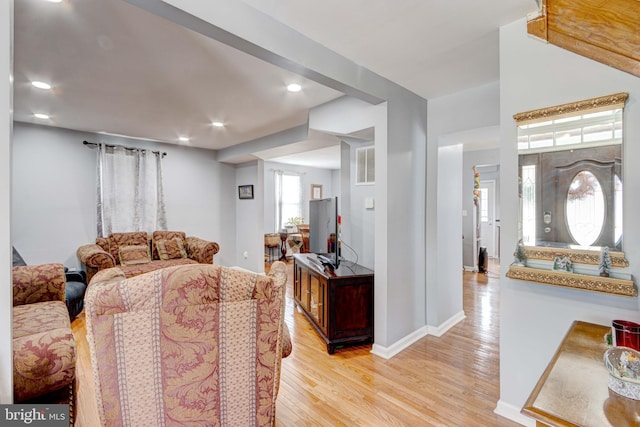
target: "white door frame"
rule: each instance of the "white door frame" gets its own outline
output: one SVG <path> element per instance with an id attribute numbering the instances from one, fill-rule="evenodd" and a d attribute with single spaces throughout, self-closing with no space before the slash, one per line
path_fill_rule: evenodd
<path id="1" fill-rule="evenodd" d="M 487 254 L 490 258 L 494 258 L 497 256 L 496 245 L 496 224 L 495 220 L 496 212 L 496 201 L 495 203 L 496 195 L 496 179 L 480 180 L 480 188 L 487 187 L 491 196 L 488 201 L 489 204 L 488 209 L 489 214 L 488 223 L 483 227 L 490 232 L 488 232 L 486 237 L 482 232 L 480 236 L 481 240 L 480 246 L 484 246 L 487 247 Z M 482 223 L 481 223 L 479 228 L 483 229 Z"/>

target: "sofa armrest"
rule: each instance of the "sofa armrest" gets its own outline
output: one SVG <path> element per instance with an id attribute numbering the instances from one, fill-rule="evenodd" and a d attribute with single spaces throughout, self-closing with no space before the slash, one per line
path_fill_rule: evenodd
<path id="1" fill-rule="evenodd" d="M 28 304 L 47 301 L 60 301 L 65 302 L 65 293 L 66 279 L 63 265 L 56 263 L 22 266 L 17 266 L 13 268 L 13 306 Z"/>
<path id="2" fill-rule="evenodd" d="M 116 261 L 112 255 L 104 250 L 97 244 L 88 244 L 80 247 L 77 251 L 77 256 L 82 263 L 88 267 L 92 267 L 98 270 L 114 267 L 116 266 Z"/>
<path id="3" fill-rule="evenodd" d="M 207 241 L 196 237 L 186 237 L 186 246 L 188 257 L 189 258 L 203 264 L 213 264 L 213 257 L 219 250 L 219 243 Z"/>
<path id="4" fill-rule="evenodd" d="M 117 267 L 102 270 L 96 273 L 90 280 L 89 285 L 94 285 L 97 283 L 109 283 L 113 281 L 121 281 L 126 279 L 126 276 L 122 269 Z"/>

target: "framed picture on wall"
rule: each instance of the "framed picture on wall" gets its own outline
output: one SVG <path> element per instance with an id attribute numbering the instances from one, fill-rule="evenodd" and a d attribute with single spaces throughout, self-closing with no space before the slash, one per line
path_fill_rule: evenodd
<path id="1" fill-rule="evenodd" d="M 322 199 L 322 192 L 323 188 L 322 185 L 318 184 L 311 184 L 311 199 Z"/>
<path id="2" fill-rule="evenodd" d="M 239 197 L 239 199 L 252 199 L 254 198 L 253 189 L 253 185 L 242 185 L 238 187 Z"/>

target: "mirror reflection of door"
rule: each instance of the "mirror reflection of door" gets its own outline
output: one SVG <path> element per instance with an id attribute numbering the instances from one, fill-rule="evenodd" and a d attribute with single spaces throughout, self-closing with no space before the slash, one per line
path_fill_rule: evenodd
<path id="1" fill-rule="evenodd" d="M 551 242 L 562 242 L 584 246 L 604 246 L 621 249 L 621 216 L 618 193 L 621 187 L 621 144 L 598 147 L 521 155 L 520 162 L 521 182 L 526 183 L 533 180 L 542 184 L 532 186 L 536 195 L 531 195 L 535 224 L 531 230 L 531 234 L 535 233 L 536 244 L 545 244 Z M 527 227 L 523 222 L 523 230 Z"/>
<path id="2" fill-rule="evenodd" d="M 496 240 L 495 207 L 495 180 L 481 180 L 480 187 L 480 204 L 479 208 L 480 212 L 480 241 L 479 246 L 483 246 L 487 248 L 487 255 L 492 258 L 497 257 Z"/>

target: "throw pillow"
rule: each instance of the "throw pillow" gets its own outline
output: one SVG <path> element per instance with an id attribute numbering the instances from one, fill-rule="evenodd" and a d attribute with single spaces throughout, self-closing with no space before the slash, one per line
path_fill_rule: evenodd
<path id="1" fill-rule="evenodd" d="M 159 240 L 156 242 L 159 258 L 162 260 L 176 259 L 183 258 L 187 258 L 187 253 L 184 247 L 182 240 L 179 238 L 172 238 L 174 239 Z"/>
<path id="2" fill-rule="evenodd" d="M 129 246 L 121 246 L 119 249 L 119 254 L 120 264 L 124 266 L 131 265 L 142 264 L 150 262 L 150 258 L 149 247 L 145 245 L 133 245 Z"/>

